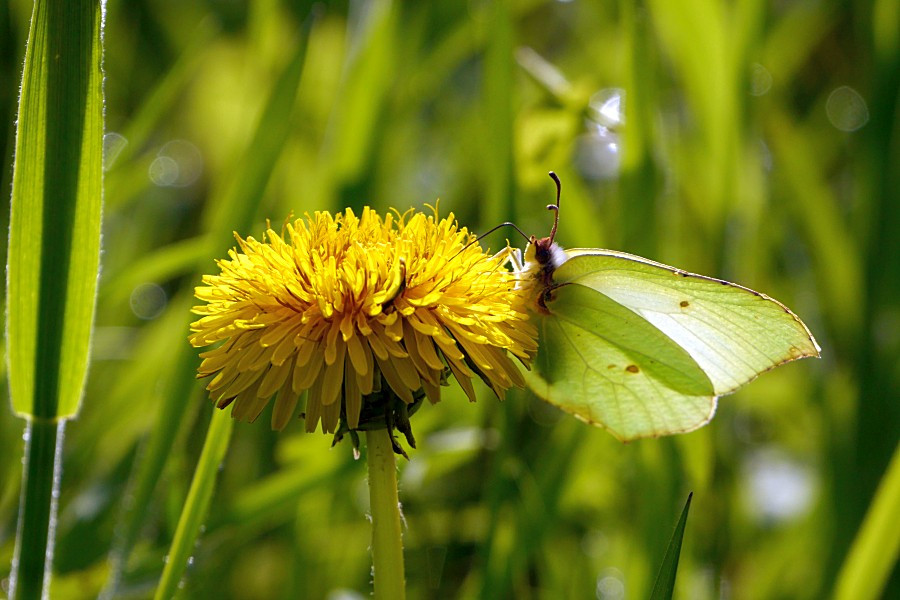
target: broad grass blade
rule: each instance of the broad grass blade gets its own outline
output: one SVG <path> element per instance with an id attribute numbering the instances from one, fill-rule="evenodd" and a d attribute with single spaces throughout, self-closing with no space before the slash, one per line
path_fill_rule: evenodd
<path id="1" fill-rule="evenodd" d="M 75 416 L 79 407 L 88 360 L 88 351 L 95 300 L 99 258 L 102 181 L 103 109 L 100 36 L 101 8 L 98 0 L 62 3 L 39 1 L 35 4 L 26 52 L 19 108 L 12 193 L 8 275 L 8 346 L 11 398 L 14 411 L 24 417 L 54 419 Z"/>
<path id="2" fill-rule="evenodd" d="M 38 0 L 34 5 L 26 49 L 17 122 L 9 236 L 7 304 L 7 344 L 11 401 L 14 412 L 28 420 L 17 538 L 10 583 L 10 598 L 47 597 L 56 518 L 53 499 L 58 496 L 61 447 L 65 420 L 77 414 L 83 392 L 95 303 L 99 258 L 103 155 L 103 101 L 101 59 L 102 4 L 99 0 L 60 2 Z"/>

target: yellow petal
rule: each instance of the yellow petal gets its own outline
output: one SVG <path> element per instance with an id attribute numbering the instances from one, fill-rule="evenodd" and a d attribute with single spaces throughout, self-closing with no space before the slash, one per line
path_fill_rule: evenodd
<path id="1" fill-rule="evenodd" d="M 297 347 L 297 351 L 295 364 L 302 367 L 308 363 L 314 352 L 319 352 L 319 345 L 317 342 L 309 340 L 300 340 L 300 343 Z"/>
<path id="2" fill-rule="evenodd" d="M 325 373 L 322 385 L 321 400 L 323 406 L 327 406 L 339 399 L 341 387 L 343 380 L 345 345 L 341 340 L 337 345 L 337 357 L 335 362 L 325 367 Z"/>
<path id="3" fill-rule="evenodd" d="M 327 334 L 325 342 L 325 347 L 324 358 L 326 365 L 333 365 L 337 359 L 340 351 L 341 360 L 343 357 L 343 353 L 344 341 L 339 339 L 340 330 L 339 323 L 335 322 Z"/>
<path id="4" fill-rule="evenodd" d="M 294 337 L 296 333 L 302 326 L 299 322 L 296 326 L 291 328 L 272 350 L 272 355 L 271 362 L 274 364 L 283 364 L 291 354 L 296 351 L 296 345 Z"/>
<path id="5" fill-rule="evenodd" d="M 434 339 L 444 356 L 449 360 L 462 360 L 464 356 L 457 346 L 455 341 L 451 337 L 447 340 L 440 338 L 434 338 Z"/>
<path id="6" fill-rule="evenodd" d="M 409 357 L 405 358 L 392 357 L 388 360 L 394 365 L 400 378 L 408 389 L 415 391 L 421 387 L 421 383 L 419 374 L 413 362 Z"/>
<path id="7" fill-rule="evenodd" d="M 430 368 L 440 371 L 444 370 L 444 365 L 435 350 L 433 341 L 427 336 L 414 330 L 418 352 L 423 360 L 427 363 Z"/>
<path id="8" fill-rule="evenodd" d="M 269 325 L 260 337 L 260 344 L 265 347 L 271 346 L 281 341 L 284 337 L 293 332 L 295 328 L 300 326 L 300 318 L 291 317 L 291 318 L 280 320 Z"/>
<path id="9" fill-rule="evenodd" d="M 336 431 L 340 417 L 341 402 L 332 402 L 331 404 L 323 405 L 321 417 L 322 429 L 324 433 L 333 433 Z"/>
<path id="10" fill-rule="evenodd" d="M 320 373 L 309 389 L 307 396 L 307 401 L 305 419 L 305 432 L 314 432 L 320 419 L 322 412 L 322 405 L 320 401 L 321 387 L 324 374 Z"/>
<path id="11" fill-rule="evenodd" d="M 286 361 L 280 365 L 274 365 L 269 368 L 264 376 L 257 392 L 260 397 L 269 398 L 280 388 L 292 371 L 292 365 L 290 361 Z"/>
<path id="12" fill-rule="evenodd" d="M 404 319 L 397 318 L 398 313 L 393 311 L 392 316 L 395 318 L 385 323 L 384 332 L 391 341 L 398 342 L 402 339 L 403 333 L 403 323 Z"/>
<path id="13" fill-rule="evenodd" d="M 219 397 L 223 397 L 228 398 L 237 396 L 260 378 L 260 373 L 256 371 L 246 371 L 237 376 L 229 385 L 221 390 L 217 395 Z"/>
<path id="14" fill-rule="evenodd" d="M 419 375 L 425 378 L 430 378 L 432 370 L 422 356 L 417 345 L 414 329 L 408 323 L 404 323 L 404 340 L 407 352 Z M 437 384 L 437 381 L 432 381 L 432 383 Z"/>
<path id="15" fill-rule="evenodd" d="M 232 412 L 232 417 L 237 420 L 253 422 L 257 418 L 268 402 L 268 398 L 261 398 L 257 396 L 256 386 L 252 386 L 241 392 L 236 398 Z"/>
<path id="16" fill-rule="evenodd" d="M 258 344 L 258 339 L 254 339 L 252 343 L 248 347 L 244 349 L 240 356 L 237 366 L 239 371 L 245 371 L 251 368 L 251 367 L 258 358 L 268 351 L 267 349 Z"/>
<path id="17" fill-rule="evenodd" d="M 367 344 L 364 344 L 358 335 L 352 335 L 347 341 L 347 351 L 352 365 L 356 372 L 361 373 L 365 373 L 369 366 L 369 361 L 366 360 Z"/>
<path id="18" fill-rule="evenodd" d="M 348 425 L 350 429 L 356 429 L 359 424 L 359 420 L 362 403 L 362 396 L 357 382 L 358 374 L 351 366 L 349 356 L 345 359 L 344 380 L 344 403 Z"/>
<path id="19" fill-rule="evenodd" d="M 427 397 L 431 404 L 437 404 L 440 400 L 440 385 L 432 382 L 426 378 L 422 378 L 422 385 Z"/>
<path id="20" fill-rule="evenodd" d="M 292 390 L 291 378 L 286 378 L 278 394 L 273 408 L 271 426 L 273 430 L 279 431 L 283 430 L 292 418 L 300 397 Z"/>
<path id="21" fill-rule="evenodd" d="M 367 336 L 368 343 L 377 358 L 383 360 L 388 358 L 389 354 L 386 347 L 379 337 L 372 331 L 371 335 Z"/>
<path id="22" fill-rule="evenodd" d="M 473 385 L 470 378 L 471 373 L 467 376 L 456 362 L 451 360 L 448 363 L 452 372 L 453 372 L 455 378 L 466 394 L 471 402 L 475 402 L 476 398 Z"/>
<path id="23" fill-rule="evenodd" d="M 311 360 L 304 365 L 295 365 L 292 380 L 292 388 L 298 394 L 311 387 L 318 377 L 321 371 L 324 361 L 322 352 L 317 351 L 312 354 Z"/>
<path id="24" fill-rule="evenodd" d="M 397 396 L 402 400 L 408 404 L 414 403 L 414 399 L 410 390 L 403 382 L 396 370 L 391 359 L 378 359 L 378 365 L 388 384 Z"/>

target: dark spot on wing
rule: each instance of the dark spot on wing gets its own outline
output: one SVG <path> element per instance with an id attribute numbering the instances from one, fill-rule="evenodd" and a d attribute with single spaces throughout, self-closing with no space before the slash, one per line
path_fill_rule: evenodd
<path id="1" fill-rule="evenodd" d="M 686 308 L 690 305 L 688 301 L 684 300 L 679 303 L 680 307 L 685 308 Z"/>
<path id="2" fill-rule="evenodd" d="M 616 365 L 614 364 L 609 364 L 607 368 L 610 369 L 615 369 L 616 367 Z"/>
<path id="3" fill-rule="evenodd" d="M 638 373 L 640 370 L 637 365 L 631 364 L 626 367 L 625 370 L 626 371 L 630 373 Z"/>

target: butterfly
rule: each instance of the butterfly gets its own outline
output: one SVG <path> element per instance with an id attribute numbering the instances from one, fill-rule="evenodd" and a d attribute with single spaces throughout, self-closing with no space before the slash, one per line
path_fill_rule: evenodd
<path id="1" fill-rule="evenodd" d="M 602 427 L 622 441 L 693 431 L 710 421 L 715 412 L 718 397 L 733 392 L 769 369 L 803 357 L 820 357 L 820 348 L 807 326 L 787 307 L 771 297 L 734 283 L 692 273 L 627 253 L 603 249 L 562 249 L 554 240 L 559 220 L 560 181 L 553 172 L 549 173 L 557 184 L 557 202 L 546 207 L 555 211 L 555 221 L 548 238 L 531 237 L 523 253 L 514 249 L 509 256 L 520 286 L 528 292 L 539 335 L 537 354 L 525 379 L 537 396 L 588 423 Z"/>

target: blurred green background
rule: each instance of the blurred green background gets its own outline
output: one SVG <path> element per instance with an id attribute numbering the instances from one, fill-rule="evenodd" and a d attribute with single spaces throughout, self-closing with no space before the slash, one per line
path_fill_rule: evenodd
<path id="1" fill-rule="evenodd" d="M 454 387 L 412 420 L 420 447 L 400 467 L 408 582 L 411 598 L 646 598 L 686 494 L 694 492 L 677 586 L 679 598 L 817 598 L 827 596 L 900 435 L 900 10 L 896 1 L 732 1 L 411 2 L 357 1 L 318 4 L 299 2 L 109 0 L 106 18 L 107 165 L 100 289 L 88 385 L 80 415 L 66 429 L 52 597 L 91 598 L 105 588 L 120 598 L 148 598 L 156 587 L 213 409 L 192 375 L 198 360 L 186 342 L 192 288 L 232 244 L 231 230 L 254 236 L 291 214 L 372 205 L 383 211 L 435 202 L 477 233 L 507 219 L 540 236 L 550 230 L 551 168 L 564 181 L 559 241 L 565 246 L 611 247 L 758 288 L 790 305 L 809 325 L 823 349 L 823 359 L 786 365 L 720 402 L 717 419 L 697 433 L 624 445 L 520 391 L 501 404 L 482 386 L 474 406 Z M 348 442 L 330 449 L 331 437 L 304 434 L 299 419 L 279 435 L 268 430 L 267 413 L 255 424 L 237 424 L 213 503 L 181 591 L 184 598 L 367 598 L 371 582 L 364 461 L 355 462 Z M 1 189 L 9 190 L 17 95 L 31 3 L 13 0 L 0 4 Z M 21 474 L 22 426 L 4 400 L 0 418 L 0 580 L 10 572 Z M 496 251 L 512 233 L 504 229 L 483 241 Z M 896 568 L 885 597 L 900 597 Z"/>

